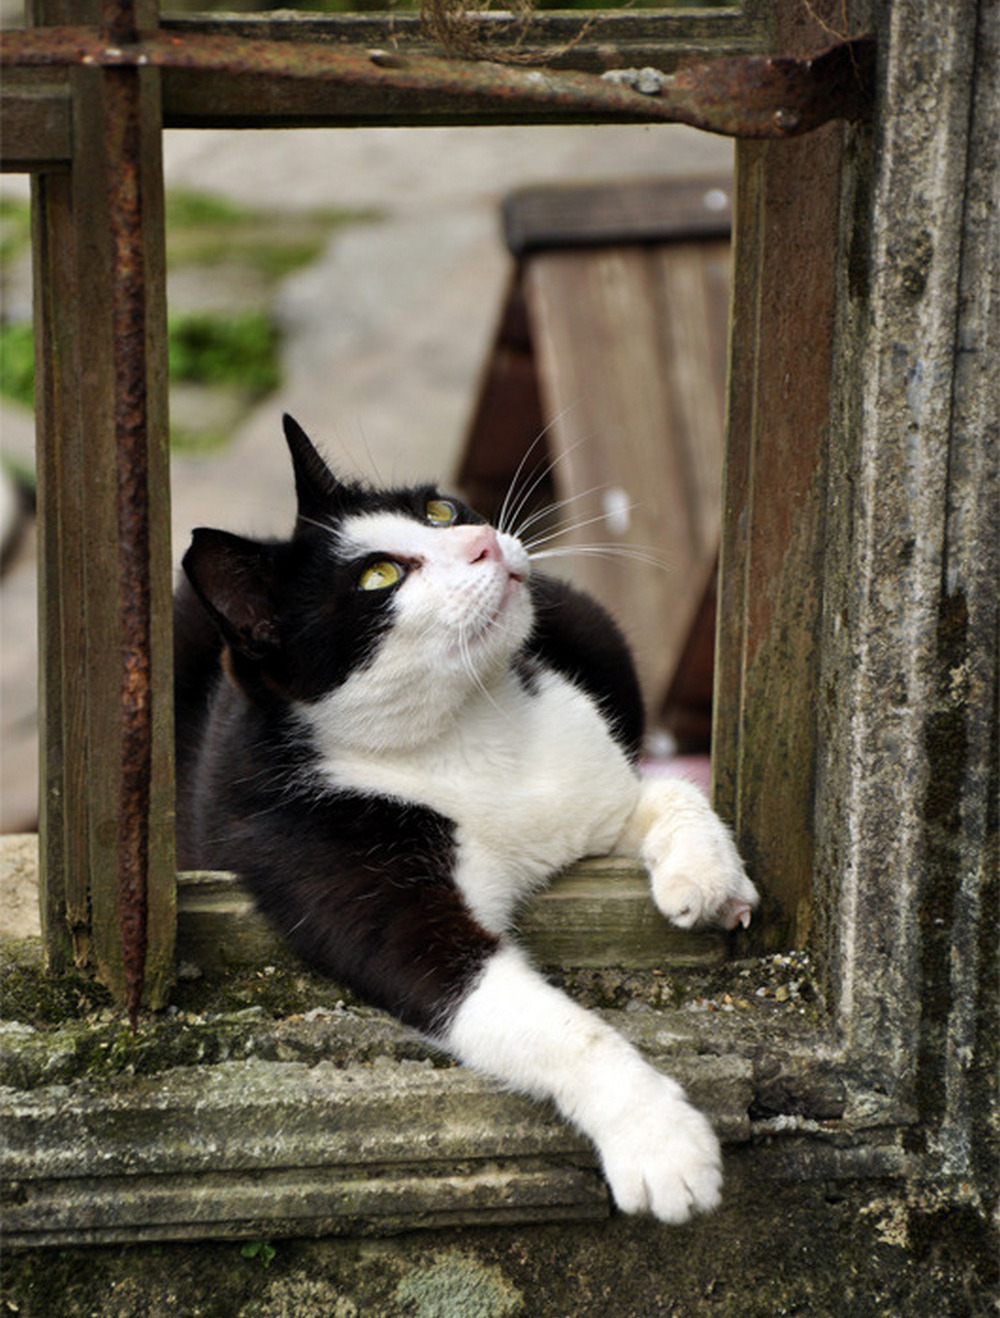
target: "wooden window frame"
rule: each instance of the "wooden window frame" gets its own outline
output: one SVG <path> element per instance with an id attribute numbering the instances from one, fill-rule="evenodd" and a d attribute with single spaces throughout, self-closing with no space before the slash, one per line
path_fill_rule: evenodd
<path id="1" fill-rule="evenodd" d="M 988 300 L 998 221 L 983 211 L 996 172 L 997 100 L 986 57 L 998 21 L 983 0 L 927 6 L 896 0 L 876 16 L 881 59 L 875 126 L 830 125 L 797 140 L 738 144 L 736 246 L 714 742 L 715 798 L 769 896 L 753 949 L 810 945 L 830 1012 L 817 1031 L 781 1033 L 756 1055 L 748 1083 L 756 1094 L 783 1076 L 795 1118 L 813 1139 L 810 1175 L 977 1175 L 988 1153 L 989 983 L 997 929 L 988 908 L 996 882 L 996 426 L 984 362 L 955 345 L 997 346 Z M 108 70 L 78 68 L 2 92 L 21 130 L 6 165 L 33 170 L 43 611 L 43 926 L 51 964 L 90 958 L 123 997 L 120 937 L 103 903 L 114 890 L 119 692 L 100 657 L 117 650 L 117 619 L 106 588 L 119 569 L 116 536 L 85 537 L 85 527 L 114 525 L 109 474 L 114 471 L 109 290 L 80 272 L 107 266 L 106 122 L 116 79 Z M 167 490 L 162 185 L 158 138 L 164 125 L 261 123 L 261 84 L 235 75 L 208 94 L 195 74 L 139 70 L 143 172 L 149 485 Z M 169 689 L 169 522 L 165 497 L 151 501 L 152 680 L 157 699 L 150 806 L 148 1001 L 161 1004 L 170 985 L 176 893 L 170 832 L 172 765 Z M 616 43 L 632 63 L 672 69 L 693 54 L 814 50 L 817 32 L 802 5 L 752 3 L 741 10 L 682 16 L 618 15 Z M 268 123 L 455 122 L 447 97 L 400 110 L 377 103 L 341 105 L 270 90 Z M 310 33 L 342 31 L 389 51 L 395 31 L 362 19 L 314 22 Z M 915 417 L 912 391 L 927 360 L 948 377 Z M 931 77 L 939 110 L 919 116 L 919 155 L 908 92 Z M 565 53 L 561 62 L 586 68 L 606 57 L 596 39 Z M 57 22 L 81 11 L 61 0 L 40 0 L 35 21 Z M 933 786 L 933 758 L 961 744 L 946 788 Z M 830 1075 L 848 1098 L 838 1117 L 819 1116 Z M 917 75 L 911 55 L 931 29 L 941 46 Z M 987 701 L 985 715 L 954 700 L 958 678 Z M 908 786 L 901 803 L 892 796 L 894 747 Z M 912 228 L 912 251 L 898 255 L 892 224 Z M 505 121 L 552 118 L 519 105 Z M 491 119 L 480 104 L 457 117 L 473 124 Z M 259 31 L 273 21 L 245 19 L 227 30 Z M 567 30 L 559 16 L 545 21 L 547 36 Z M 691 21 L 699 31 L 686 45 L 677 33 Z"/>

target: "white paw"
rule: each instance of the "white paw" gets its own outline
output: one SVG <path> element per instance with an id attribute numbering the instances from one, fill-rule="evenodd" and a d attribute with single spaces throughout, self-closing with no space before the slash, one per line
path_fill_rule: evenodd
<path id="1" fill-rule="evenodd" d="M 726 929 L 749 926 L 752 911 L 759 901 L 757 890 L 746 875 L 738 854 L 726 835 L 720 838 L 697 832 L 680 836 L 665 858 L 654 869 L 651 876 L 654 901 L 663 914 L 682 929 L 701 924 L 714 924 Z"/>
<path id="2" fill-rule="evenodd" d="M 649 827 L 641 851 L 649 869 L 654 900 L 662 913 L 679 927 L 688 928 L 701 924 L 715 924 L 727 929 L 750 925 L 751 914 L 760 898 L 748 876 L 727 828 L 695 789 L 681 792 L 678 785 L 662 803 L 663 813 Z"/>
<path id="3" fill-rule="evenodd" d="M 721 1155 L 718 1141 L 707 1119 L 688 1103 L 677 1083 L 651 1069 L 641 1091 L 630 1095 L 634 1101 L 601 1133 L 598 1143 L 605 1173 L 618 1208 L 627 1213 L 647 1212 L 667 1223 L 680 1224 L 695 1214 L 712 1210 L 720 1203 L 722 1182 Z"/>

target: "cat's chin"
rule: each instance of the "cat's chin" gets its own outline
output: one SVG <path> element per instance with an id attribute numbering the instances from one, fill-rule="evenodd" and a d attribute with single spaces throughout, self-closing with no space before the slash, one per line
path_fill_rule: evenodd
<path id="1" fill-rule="evenodd" d="M 452 662 L 484 678 L 508 667 L 529 636 L 533 619 L 529 592 L 524 578 L 513 573 L 508 577 L 498 600 L 470 625 L 465 626 L 449 648 L 448 657 Z M 487 670 L 480 674 L 480 664 Z"/>

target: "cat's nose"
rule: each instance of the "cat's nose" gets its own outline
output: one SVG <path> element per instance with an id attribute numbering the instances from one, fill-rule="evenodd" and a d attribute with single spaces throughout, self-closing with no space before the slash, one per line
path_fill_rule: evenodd
<path id="1" fill-rule="evenodd" d="M 495 530 L 489 526 L 476 526 L 466 549 L 467 560 L 470 564 L 487 561 L 502 561 L 503 557 Z"/>

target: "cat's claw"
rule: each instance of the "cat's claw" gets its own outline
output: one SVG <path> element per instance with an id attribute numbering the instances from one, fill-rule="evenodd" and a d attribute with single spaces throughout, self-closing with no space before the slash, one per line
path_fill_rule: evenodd
<path id="1" fill-rule="evenodd" d="M 644 796 L 643 811 L 646 823 L 640 853 L 649 870 L 654 901 L 663 914 L 682 929 L 710 923 L 729 930 L 748 926 L 759 896 L 745 869 L 728 829 L 710 807 L 696 787 L 679 781 L 650 787 Z"/>
<path id="2" fill-rule="evenodd" d="M 665 858 L 652 871 L 652 890 L 655 902 L 663 914 L 681 928 L 691 928 L 697 925 L 712 924 L 728 930 L 749 926 L 752 913 L 759 900 L 757 890 L 746 875 L 738 855 L 720 823 L 718 830 L 694 831 L 677 839 Z"/>

